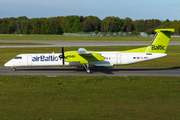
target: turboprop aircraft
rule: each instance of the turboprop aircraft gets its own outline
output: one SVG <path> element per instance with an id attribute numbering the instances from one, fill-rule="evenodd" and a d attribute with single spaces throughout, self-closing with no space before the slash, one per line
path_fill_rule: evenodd
<path id="1" fill-rule="evenodd" d="M 149 46 L 140 48 L 123 51 L 110 51 L 100 52 L 88 51 L 84 48 L 80 48 L 76 51 L 72 51 L 64 52 L 64 47 L 62 47 L 62 53 L 52 53 L 32 54 L 20 54 L 18 55 L 13 59 L 7 62 L 4 66 L 7 67 L 12 67 L 12 70 L 15 71 L 17 67 L 47 67 L 52 66 L 50 67 L 57 66 L 83 66 L 88 74 L 90 71 L 89 66 L 112 66 L 125 65 L 140 62 L 158 58 L 163 57 L 167 55 L 165 52 L 167 48 L 172 32 L 174 32 L 174 29 L 156 29 L 158 30 L 154 30 L 157 32 L 155 36 Z"/>

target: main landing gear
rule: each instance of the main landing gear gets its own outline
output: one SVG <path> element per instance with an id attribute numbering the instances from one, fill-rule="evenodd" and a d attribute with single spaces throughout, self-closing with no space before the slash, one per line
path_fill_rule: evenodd
<path id="1" fill-rule="evenodd" d="M 87 71 L 85 72 L 89 74 L 91 71 L 89 69 L 89 65 L 87 64 L 82 64 L 85 70 Z"/>

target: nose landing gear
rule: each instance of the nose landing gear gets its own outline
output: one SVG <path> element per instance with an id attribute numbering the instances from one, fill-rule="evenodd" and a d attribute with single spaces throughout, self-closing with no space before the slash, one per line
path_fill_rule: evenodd
<path id="1" fill-rule="evenodd" d="M 16 70 L 16 68 L 14 67 L 12 67 L 12 71 L 15 72 Z"/>

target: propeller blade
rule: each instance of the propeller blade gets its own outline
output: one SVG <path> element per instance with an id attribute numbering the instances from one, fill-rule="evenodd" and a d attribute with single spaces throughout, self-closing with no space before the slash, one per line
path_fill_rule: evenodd
<path id="1" fill-rule="evenodd" d="M 65 65 L 64 56 L 64 47 L 62 47 L 62 61 L 63 65 Z"/>

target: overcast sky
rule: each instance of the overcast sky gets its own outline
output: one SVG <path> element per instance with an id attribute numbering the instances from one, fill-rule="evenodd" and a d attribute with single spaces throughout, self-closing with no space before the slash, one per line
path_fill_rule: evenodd
<path id="1" fill-rule="evenodd" d="M 180 20 L 180 14 L 179 16 L 180 8 L 180 0 L 0 0 L 0 18 L 11 17 L 27 16 L 29 18 L 39 18 L 44 17 L 49 18 L 47 17 L 65 16 L 69 15 L 88 16 L 90 15 L 100 17 L 98 18 L 103 19 L 108 16 L 113 16 L 118 17 L 122 19 L 128 17 L 134 20 L 145 19 L 152 19 L 167 20 L 165 19 L 174 20 Z"/>

